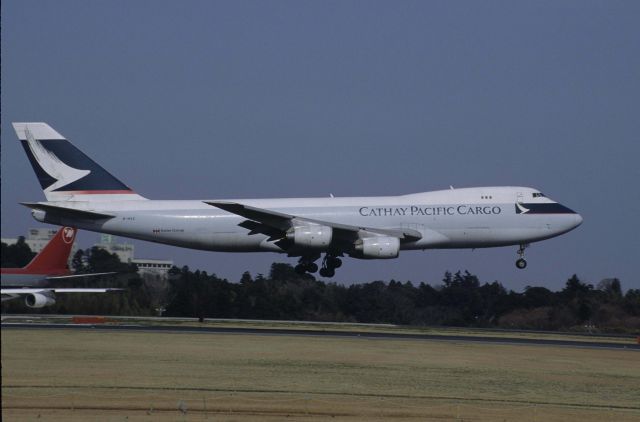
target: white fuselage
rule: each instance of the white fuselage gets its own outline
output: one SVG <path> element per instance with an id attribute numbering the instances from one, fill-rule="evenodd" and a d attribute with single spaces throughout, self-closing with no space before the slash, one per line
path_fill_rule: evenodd
<path id="1" fill-rule="evenodd" d="M 522 187 L 480 187 L 437 191 L 397 196 L 373 197 L 341 197 L 232 200 L 244 205 L 332 223 L 383 229 L 407 229 L 419 232 L 423 238 L 400 245 L 403 250 L 438 248 L 475 248 L 524 244 L 554 237 L 571 230 L 583 222 L 580 215 L 541 195 L 534 189 Z M 52 205 L 63 204 L 65 208 L 108 213 L 116 217 L 102 220 L 60 217 L 34 212 L 34 216 L 44 222 L 77 227 L 83 229 L 194 249 L 231 252 L 254 252 L 261 251 L 286 252 L 262 233 L 250 234 L 249 229 L 239 226 L 246 218 L 227 212 L 198 200 L 116 200 L 107 201 L 83 201 L 47 202 Z"/>

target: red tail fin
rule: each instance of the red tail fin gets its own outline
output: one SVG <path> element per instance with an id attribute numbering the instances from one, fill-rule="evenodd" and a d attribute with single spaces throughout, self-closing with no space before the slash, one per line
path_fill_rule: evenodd
<path id="1" fill-rule="evenodd" d="M 24 269 L 34 273 L 47 274 L 68 271 L 68 260 L 75 238 L 77 230 L 70 227 L 62 227 L 43 249 Z"/>

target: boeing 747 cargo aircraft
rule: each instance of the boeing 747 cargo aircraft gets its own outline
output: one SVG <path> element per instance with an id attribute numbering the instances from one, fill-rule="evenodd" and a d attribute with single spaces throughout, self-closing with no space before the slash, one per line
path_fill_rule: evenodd
<path id="1" fill-rule="evenodd" d="M 229 252 L 280 252 L 300 259 L 296 269 L 299 273 L 319 271 L 316 261 L 323 257 L 320 272 L 322 277 L 331 277 L 342 263 L 340 257 L 347 256 L 362 259 L 395 259 L 402 250 L 419 250 L 441 248 L 476 248 L 518 245 L 517 268 L 526 268 L 524 252 L 528 244 L 557 236 L 576 228 L 583 220 L 579 214 L 543 195 L 539 190 L 525 187 L 485 187 L 456 189 L 383 197 L 349 197 L 208 200 L 149 200 L 139 195 L 88 157 L 46 123 L 12 123 L 42 187 L 47 201 L 23 203 L 38 221 L 60 225 L 71 225 L 83 229 L 194 249 Z"/>
<path id="2" fill-rule="evenodd" d="M 69 256 L 74 242 L 77 230 L 70 227 L 62 227 L 40 252 L 32 260 L 25 268 L 4 268 L 0 269 L 1 290 L 2 302 L 24 296 L 26 305 L 32 308 L 39 308 L 55 304 L 55 293 L 103 293 L 122 289 L 98 288 L 71 288 L 53 287 L 52 282 L 74 278 L 104 275 L 114 273 L 71 274 L 68 265 Z"/>

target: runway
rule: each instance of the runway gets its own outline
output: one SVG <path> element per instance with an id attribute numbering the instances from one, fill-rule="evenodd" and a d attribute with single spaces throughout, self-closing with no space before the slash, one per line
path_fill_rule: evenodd
<path id="1" fill-rule="evenodd" d="M 498 337 L 475 335 L 455 335 L 399 333 L 352 331 L 269 328 L 202 327 L 190 326 L 148 325 L 127 324 L 113 325 L 91 324 L 63 324 L 41 323 L 9 323 L 5 322 L 1 324 L 1 329 L 68 330 L 114 331 L 133 331 L 167 333 L 259 335 L 268 336 L 336 337 L 349 338 L 368 340 L 412 340 L 466 343 L 548 346 L 579 348 L 640 351 L 640 344 L 636 343 L 622 343 L 598 341 L 587 341 L 552 339 L 507 337 Z"/>

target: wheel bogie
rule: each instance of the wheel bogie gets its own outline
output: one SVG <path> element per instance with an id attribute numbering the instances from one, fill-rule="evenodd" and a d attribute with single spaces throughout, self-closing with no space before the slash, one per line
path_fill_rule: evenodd
<path id="1" fill-rule="evenodd" d="M 341 267 L 342 265 L 342 261 L 340 258 L 336 257 L 331 257 L 327 259 L 327 267 L 333 268 L 336 269 Z"/>
<path id="2" fill-rule="evenodd" d="M 296 273 L 303 275 L 307 273 L 315 273 L 319 271 L 320 276 L 325 277 L 333 277 L 335 274 L 335 269 L 342 267 L 342 260 L 336 256 L 334 256 L 327 254 L 322 263 L 322 269 L 312 260 L 318 259 L 313 257 L 302 257 L 299 262 L 295 267 Z"/>

